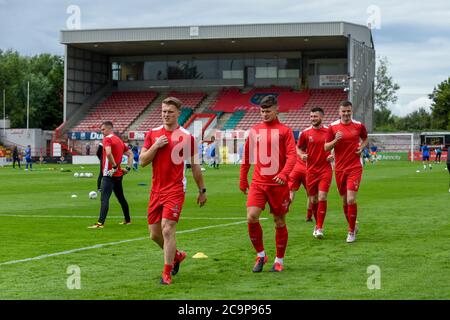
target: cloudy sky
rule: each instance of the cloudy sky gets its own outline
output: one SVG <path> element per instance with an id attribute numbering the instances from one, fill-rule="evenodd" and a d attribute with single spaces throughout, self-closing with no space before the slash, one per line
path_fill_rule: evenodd
<path id="1" fill-rule="evenodd" d="M 390 62 L 390 72 L 400 87 L 398 103 L 391 108 L 396 115 L 404 115 L 421 107 L 429 107 L 430 102 L 426 95 L 432 92 L 434 86 L 450 76 L 450 0 L 401 0 L 397 1 L 377 0 L 326 0 L 322 1 L 288 0 L 157 0 L 98 1 L 76 0 L 0 0 L 0 49 L 13 49 L 27 55 L 43 53 L 63 54 L 63 47 L 59 42 L 59 31 L 67 28 L 67 21 L 70 15 L 66 10 L 73 4 L 80 8 L 82 29 L 124 27 L 180 26 L 217 24 L 345 21 L 366 25 L 379 11 L 379 24 L 372 30 L 377 56 L 386 56 Z"/>

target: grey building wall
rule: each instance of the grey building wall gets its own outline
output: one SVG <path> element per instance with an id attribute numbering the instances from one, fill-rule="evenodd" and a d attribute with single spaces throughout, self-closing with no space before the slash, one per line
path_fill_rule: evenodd
<path id="1" fill-rule="evenodd" d="M 363 122 L 367 128 L 369 132 L 373 131 L 374 94 L 374 88 L 375 66 L 376 61 L 375 56 L 375 50 L 352 38 L 349 38 L 349 73 L 351 77 L 349 80 L 348 84 L 350 91 L 350 99 L 354 107 L 354 118 L 359 121 Z"/>
<path id="2" fill-rule="evenodd" d="M 312 23 L 292 23 L 258 24 L 218 25 L 143 28 L 109 29 L 85 30 L 62 30 L 60 39 L 62 44 L 79 43 L 96 43 L 109 42 L 179 40 L 200 39 L 254 38 L 280 37 L 324 36 L 338 36 L 350 34 L 355 34 L 355 37 L 362 42 L 368 42 L 370 31 L 364 26 L 342 22 L 314 22 Z"/>
<path id="3" fill-rule="evenodd" d="M 83 102 L 107 83 L 110 76 L 110 68 L 107 56 L 72 47 L 69 44 L 66 51 L 66 72 L 65 103 L 64 122 L 71 117 L 83 103 Z"/>

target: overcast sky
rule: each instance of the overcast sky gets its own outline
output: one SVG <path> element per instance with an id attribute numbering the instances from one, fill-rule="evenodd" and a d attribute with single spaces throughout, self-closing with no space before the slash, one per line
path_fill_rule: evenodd
<path id="1" fill-rule="evenodd" d="M 390 71 L 395 80 L 400 86 L 398 103 L 392 109 L 395 114 L 404 115 L 421 107 L 429 107 L 430 102 L 427 96 L 436 85 L 450 76 L 450 0 L 403 0 L 397 1 L 377 0 L 326 0 L 322 1 L 288 0 L 164 0 L 89 1 L 43 0 L 38 1 L 24 0 L 0 0 L 0 49 L 14 49 L 25 55 L 44 53 L 63 54 L 63 47 L 59 42 L 59 31 L 67 28 L 67 21 L 70 15 L 67 10 L 71 4 L 80 7 L 82 29 L 124 27 L 180 26 L 221 24 L 344 21 L 366 25 L 368 21 L 379 22 L 378 28 L 372 29 L 377 56 L 386 56 L 390 62 Z M 374 20 L 376 9 L 380 11 L 379 20 Z"/>

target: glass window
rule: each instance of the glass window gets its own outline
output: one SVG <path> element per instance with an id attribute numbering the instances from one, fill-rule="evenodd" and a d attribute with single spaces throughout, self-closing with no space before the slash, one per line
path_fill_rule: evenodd
<path id="1" fill-rule="evenodd" d="M 346 74 L 346 71 L 345 64 L 341 63 L 320 63 L 318 66 L 319 75 L 335 75 Z"/>
<path id="2" fill-rule="evenodd" d="M 219 78 L 218 73 L 218 60 L 216 59 L 196 59 L 194 56 L 192 59 L 192 74 L 191 74 L 193 79 L 215 79 Z"/>
<path id="3" fill-rule="evenodd" d="M 276 57 L 274 58 L 255 58 L 256 74 L 256 78 L 277 78 L 277 59 Z"/>
<path id="4" fill-rule="evenodd" d="M 144 64 L 144 80 L 166 80 L 167 78 L 167 61 L 159 60 L 161 61 L 146 61 Z"/>
<path id="5" fill-rule="evenodd" d="M 120 63 L 114 62 L 112 64 L 112 80 L 120 80 L 120 70 L 121 68 Z"/>
<path id="6" fill-rule="evenodd" d="M 279 78 L 298 78 L 300 77 L 301 69 L 301 59 L 297 58 L 279 58 L 278 63 L 278 74 Z"/>
<path id="7" fill-rule="evenodd" d="M 121 68 L 121 80 L 133 81 L 134 80 L 142 80 L 143 78 L 142 79 L 143 74 L 142 74 L 144 62 L 129 62 L 127 63 L 122 63 Z"/>
<path id="8" fill-rule="evenodd" d="M 218 78 L 227 79 L 243 79 L 244 77 L 244 63 L 242 58 L 228 59 L 222 58 L 224 59 L 219 59 L 218 64 L 218 74 L 219 74 Z"/>

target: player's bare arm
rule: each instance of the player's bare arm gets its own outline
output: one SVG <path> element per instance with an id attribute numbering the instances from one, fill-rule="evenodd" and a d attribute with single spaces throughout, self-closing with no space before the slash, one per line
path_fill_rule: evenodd
<path id="1" fill-rule="evenodd" d="M 127 163 L 126 170 L 124 172 L 125 174 L 129 173 L 133 164 L 133 154 L 131 150 L 128 150 L 124 153 L 127 157 Z"/>
<path id="2" fill-rule="evenodd" d="M 297 146 L 296 148 L 297 150 L 297 154 L 303 161 L 307 161 L 308 155 L 307 153 L 302 150 Z"/>
<path id="3" fill-rule="evenodd" d="M 341 131 L 337 131 L 335 135 L 335 139 L 331 141 L 324 144 L 325 151 L 331 151 L 342 137 L 342 135 L 343 135 Z"/>
<path id="4" fill-rule="evenodd" d="M 112 167 L 116 167 L 117 165 L 112 154 L 111 148 L 112 147 L 109 146 L 105 147 L 106 156 L 109 162 L 110 164 L 111 162 Z"/>
<path id="5" fill-rule="evenodd" d="M 369 141 L 367 137 L 360 145 L 357 150 L 356 152 L 359 156 L 361 154 L 364 149 L 367 145 L 368 145 Z"/>
<path id="6" fill-rule="evenodd" d="M 194 144 L 194 152 L 192 156 L 190 158 L 191 166 L 193 177 L 196 183 L 199 190 L 199 194 L 197 198 L 197 202 L 200 206 L 201 208 L 205 204 L 207 199 L 206 194 L 206 190 L 205 186 L 201 172 L 201 168 L 198 153 L 198 149 L 197 144 Z"/>
<path id="7" fill-rule="evenodd" d="M 145 167 L 151 163 L 156 155 L 157 152 L 159 148 L 163 147 L 168 144 L 168 139 L 165 135 L 157 138 L 155 142 L 149 149 L 143 147 L 139 157 L 139 160 L 141 167 Z"/>
<path id="8" fill-rule="evenodd" d="M 199 164 L 193 164 L 191 165 L 193 177 L 197 185 L 199 190 L 199 194 L 197 198 L 197 204 L 199 204 L 201 208 L 206 203 L 207 199 L 205 186 L 201 172 L 201 168 Z"/>
<path id="9" fill-rule="evenodd" d="M 197 198 L 197 204 L 199 204 L 201 208 L 206 202 L 207 201 L 206 190 L 202 174 L 201 173 L 201 169 L 200 162 L 198 154 L 198 148 L 196 143 L 194 143 L 194 152 L 190 159 L 193 177 L 197 185 L 199 190 L 199 194 Z"/>

